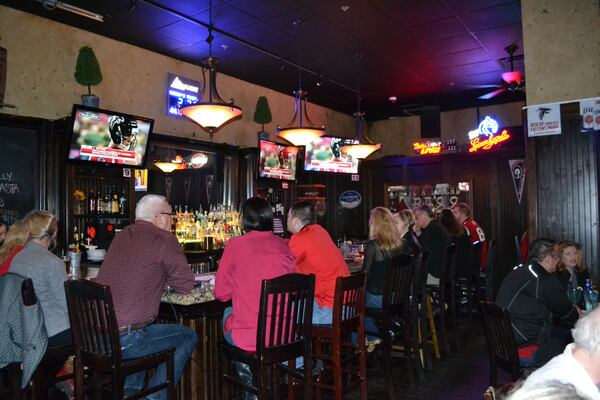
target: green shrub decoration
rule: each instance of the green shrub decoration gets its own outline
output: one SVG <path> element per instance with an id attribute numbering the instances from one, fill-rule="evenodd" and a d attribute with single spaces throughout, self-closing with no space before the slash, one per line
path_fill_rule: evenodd
<path id="1" fill-rule="evenodd" d="M 88 46 L 84 46 L 80 48 L 76 64 L 76 67 L 74 75 L 76 81 L 80 84 L 88 87 L 88 94 L 91 95 L 91 86 L 95 86 L 102 82 L 103 79 L 99 63 L 92 48 Z"/>
<path id="2" fill-rule="evenodd" d="M 253 117 L 255 122 L 261 124 L 262 126 L 261 130 L 264 131 L 264 124 L 268 124 L 272 121 L 272 117 L 267 98 L 264 96 L 260 96 L 257 102 L 255 112 Z"/>

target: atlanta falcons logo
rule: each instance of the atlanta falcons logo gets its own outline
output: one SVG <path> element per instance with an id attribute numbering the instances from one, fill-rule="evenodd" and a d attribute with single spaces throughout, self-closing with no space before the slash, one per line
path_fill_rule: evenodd
<path id="1" fill-rule="evenodd" d="M 544 116 L 549 113 L 551 109 L 546 107 L 542 107 L 538 108 L 538 116 L 541 122 L 542 119 L 543 121 Z"/>

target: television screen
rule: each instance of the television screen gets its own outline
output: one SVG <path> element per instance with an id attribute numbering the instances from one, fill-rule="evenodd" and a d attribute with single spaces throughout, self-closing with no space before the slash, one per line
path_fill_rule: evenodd
<path id="1" fill-rule="evenodd" d="M 133 167 L 143 167 L 149 137 L 152 131 L 154 120 L 111 111 L 98 109 L 79 105 L 74 105 L 72 114 L 71 137 L 69 145 L 68 159 L 89 162 L 95 162 L 107 164 L 120 164 Z"/>
<path id="2" fill-rule="evenodd" d="M 299 148 L 292 146 L 278 144 L 274 142 L 265 140 L 259 140 L 259 166 L 258 171 L 259 177 L 264 178 L 278 179 L 295 181 L 296 177 L 296 165 Z"/>
<path id="3" fill-rule="evenodd" d="M 323 136 L 314 140 L 306 146 L 304 165 L 305 171 L 313 171 L 358 174 L 358 159 L 354 159 L 349 155 L 341 151 L 339 147 L 349 144 L 355 143 L 355 139 L 339 138 Z"/>

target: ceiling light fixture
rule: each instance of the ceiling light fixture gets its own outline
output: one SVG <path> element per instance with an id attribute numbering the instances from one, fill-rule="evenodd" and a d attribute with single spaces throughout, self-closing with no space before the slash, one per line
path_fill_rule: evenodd
<path id="1" fill-rule="evenodd" d="M 206 40 L 209 45 L 209 56 L 201 61 L 208 66 L 203 66 L 203 77 L 204 83 L 201 91 L 198 97 L 200 102 L 180 108 L 181 114 L 190 119 L 197 124 L 208 133 L 212 141 L 215 132 L 228 123 L 241 118 L 243 113 L 240 107 L 234 105 L 234 99 L 230 99 L 229 102 L 225 102 L 220 96 L 217 90 L 216 81 L 216 69 L 217 59 L 212 56 L 212 43 L 214 39 L 212 32 L 213 19 L 212 16 L 212 0 L 210 2 L 208 37 Z M 208 92 L 208 96 L 207 101 L 203 101 L 205 91 Z M 206 67 L 209 71 L 208 82 L 205 73 Z"/>
<path id="2" fill-rule="evenodd" d="M 165 173 L 170 173 L 179 168 L 177 163 L 169 162 L 155 162 L 154 165 L 155 166 Z"/>
<path id="3" fill-rule="evenodd" d="M 64 2 L 55 0 L 39 0 L 42 4 L 42 6 L 46 9 L 51 11 L 57 8 L 62 10 L 76 14 L 99 22 L 104 22 L 103 16 L 99 14 Z"/>
<path id="4" fill-rule="evenodd" d="M 284 139 L 296 146 L 305 146 L 310 143 L 315 139 L 324 135 L 325 133 L 325 127 L 314 127 L 314 125 L 310 119 L 307 112 L 307 100 L 306 98 L 307 92 L 302 89 L 301 70 L 299 70 L 299 89 L 293 92 L 294 96 L 294 113 L 291 121 L 286 127 L 282 128 L 277 125 L 277 137 Z M 304 126 L 304 121 L 308 122 L 308 126 Z"/>
<path id="5" fill-rule="evenodd" d="M 341 151 L 346 153 L 357 159 L 365 159 L 382 148 L 381 144 L 376 144 L 371 141 L 367 135 L 368 126 L 365 117 L 365 113 L 361 112 L 361 107 L 360 72 L 360 62 L 363 57 L 363 54 L 356 54 L 355 57 L 357 61 L 357 110 L 353 115 L 355 119 L 355 143 L 353 144 L 340 147 Z"/>

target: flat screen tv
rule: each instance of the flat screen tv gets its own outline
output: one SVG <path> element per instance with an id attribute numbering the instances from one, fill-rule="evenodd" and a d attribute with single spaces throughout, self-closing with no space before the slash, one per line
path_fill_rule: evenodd
<path id="1" fill-rule="evenodd" d="M 323 136 L 314 140 L 306 146 L 304 162 L 304 171 L 313 171 L 358 174 L 358 159 L 354 159 L 349 155 L 341 151 L 340 147 L 345 145 L 354 143 L 355 139 L 340 138 Z"/>
<path id="2" fill-rule="evenodd" d="M 299 148 L 294 146 L 280 144 L 270 141 L 261 139 L 259 142 L 259 158 L 258 177 L 263 178 L 276 179 L 292 181 L 296 181 L 296 176 L 297 160 Z"/>
<path id="3" fill-rule="evenodd" d="M 108 164 L 118 164 L 133 167 L 140 167 L 144 166 L 149 137 L 152 132 L 154 120 L 113 111 L 105 110 L 74 104 L 72 114 L 71 135 L 69 143 L 68 159 L 74 161 Z"/>

